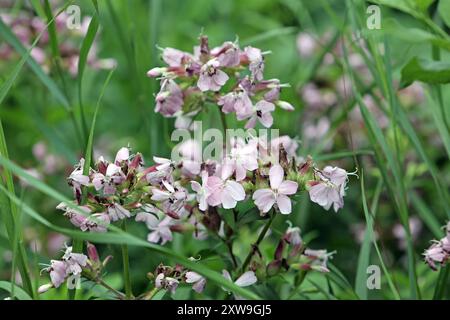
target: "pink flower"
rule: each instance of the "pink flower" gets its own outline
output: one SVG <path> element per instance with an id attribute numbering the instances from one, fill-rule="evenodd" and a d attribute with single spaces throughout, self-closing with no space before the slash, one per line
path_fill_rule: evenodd
<path id="1" fill-rule="evenodd" d="M 163 273 L 159 273 L 156 278 L 155 281 L 155 287 L 158 288 L 162 288 L 166 289 L 173 294 L 176 290 L 178 286 L 179 282 L 176 278 L 166 277 Z"/>
<path id="2" fill-rule="evenodd" d="M 237 45 L 229 41 L 228 41 L 224 43 L 223 42 L 222 46 L 214 48 L 210 51 L 210 54 L 216 57 L 220 64 L 220 66 L 227 67 L 234 67 L 240 64 L 240 51 Z"/>
<path id="3" fill-rule="evenodd" d="M 192 287 L 192 289 L 198 293 L 204 292 L 202 291 L 204 290 L 206 283 L 206 279 L 202 276 L 195 272 L 189 271 L 185 274 L 186 279 L 186 283 L 193 284 Z"/>
<path id="4" fill-rule="evenodd" d="M 172 240 L 172 232 L 169 227 L 174 224 L 174 220 L 168 216 L 166 216 L 161 220 L 154 214 L 147 212 L 141 212 L 136 215 L 136 221 L 141 221 L 146 223 L 147 227 L 151 231 L 148 235 L 147 240 L 153 243 L 157 243 L 161 242 L 161 245 L 163 245 L 167 242 Z M 162 212 L 154 207 L 149 209 L 151 212 L 155 211 Z"/>
<path id="5" fill-rule="evenodd" d="M 179 67 L 183 66 L 186 62 L 192 59 L 192 57 L 190 54 L 177 49 L 171 48 L 168 47 L 163 50 L 162 57 L 165 62 L 171 67 Z"/>
<path id="6" fill-rule="evenodd" d="M 212 59 L 202 66 L 200 71 L 200 75 L 197 84 L 198 88 L 202 91 L 219 91 L 222 86 L 226 83 L 229 78 L 226 73 L 219 69 L 220 63 L 217 59 Z"/>
<path id="7" fill-rule="evenodd" d="M 208 187 L 208 181 L 209 177 L 207 172 L 203 171 L 201 175 L 202 179 L 202 184 L 201 184 L 196 181 L 191 181 L 191 186 L 192 190 L 196 192 L 196 198 L 199 205 L 199 209 L 202 211 L 206 211 L 208 207 L 207 199 L 210 194 L 210 190 Z"/>
<path id="8" fill-rule="evenodd" d="M 232 145 L 231 149 L 229 153 L 224 160 L 224 163 L 222 169 L 226 171 L 226 175 L 230 175 L 235 173 L 236 181 L 240 181 L 246 178 L 247 171 L 253 171 L 258 168 L 257 153 L 257 144 L 253 140 L 246 144 L 243 139 L 235 139 L 231 141 Z"/>
<path id="9" fill-rule="evenodd" d="M 159 112 L 164 116 L 169 117 L 180 111 L 183 105 L 183 95 L 182 91 L 178 85 L 172 80 L 164 79 L 161 86 L 160 92 L 156 96 L 155 100 L 156 100 L 155 112 Z"/>
<path id="10" fill-rule="evenodd" d="M 63 261 L 55 260 L 51 260 L 51 265 L 47 270 L 50 274 L 51 281 L 54 287 L 57 288 L 64 282 L 68 274 L 67 266 L 65 262 Z"/>
<path id="11" fill-rule="evenodd" d="M 62 258 L 66 263 L 67 265 L 67 269 L 70 274 L 76 275 L 81 274 L 82 270 L 82 267 L 84 267 L 87 265 L 87 261 L 88 259 L 86 255 L 79 253 L 73 253 L 72 251 L 72 247 L 67 247 L 67 248 Z"/>
<path id="12" fill-rule="evenodd" d="M 83 169 L 85 160 L 82 157 L 79 162 L 75 167 L 71 174 L 70 174 L 68 178 L 69 184 L 73 187 L 74 193 L 77 199 L 78 199 L 78 195 L 82 194 L 81 193 L 81 186 L 87 186 L 91 183 L 89 177 L 83 174 Z"/>
<path id="13" fill-rule="evenodd" d="M 115 222 L 116 221 L 128 218 L 131 216 L 130 211 L 126 209 L 121 205 L 117 203 L 113 203 L 108 209 L 108 215 L 111 221 Z"/>
<path id="14" fill-rule="evenodd" d="M 92 175 L 92 183 L 97 191 L 102 190 L 103 188 L 103 193 L 107 195 L 114 194 L 116 191 L 116 186 L 124 182 L 126 177 L 122 171 L 121 167 L 114 163 L 110 163 L 107 167 L 105 174 L 97 172 Z M 117 157 L 115 162 L 119 164 L 122 160 L 118 163 L 117 159 L 122 159 Z"/>
<path id="15" fill-rule="evenodd" d="M 283 168 L 279 165 L 275 165 L 271 167 L 269 174 L 270 188 L 256 190 L 253 195 L 253 199 L 255 202 L 255 204 L 261 212 L 266 213 L 276 204 L 278 208 L 282 214 L 287 214 L 291 213 L 291 201 L 288 196 L 296 193 L 298 186 L 296 182 L 287 180 L 283 181 L 284 177 L 284 172 Z"/>
<path id="16" fill-rule="evenodd" d="M 310 260 L 307 264 L 307 268 L 313 270 L 326 273 L 326 272 L 330 272 L 327 266 L 328 259 L 335 253 L 333 252 L 329 253 L 328 254 L 326 250 L 318 250 L 306 249 L 304 252 L 304 256 L 308 258 Z"/>
<path id="17" fill-rule="evenodd" d="M 50 273 L 51 282 L 54 287 L 57 288 L 62 284 L 69 275 L 77 275 L 81 274 L 83 267 L 86 267 L 88 258 L 84 254 L 76 253 L 72 253 L 72 247 L 67 247 L 61 261 L 59 260 L 51 260 L 51 265 L 44 270 Z"/>
<path id="18" fill-rule="evenodd" d="M 348 173 L 343 169 L 336 167 L 327 166 L 323 170 L 318 172 L 320 180 L 319 182 L 312 182 L 309 191 L 311 201 L 316 203 L 329 210 L 332 205 L 335 212 L 344 206 L 343 196 L 345 195 L 345 188 L 347 181 Z"/>
<path id="19" fill-rule="evenodd" d="M 263 80 L 264 62 L 263 54 L 262 53 L 260 49 L 248 46 L 244 50 L 245 54 L 247 57 L 250 63 L 249 65 L 249 69 L 252 75 L 252 78 L 258 81 L 259 81 Z"/>
<path id="20" fill-rule="evenodd" d="M 110 223 L 110 218 L 108 214 L 104 213 L 95 213 L 97 214 L 93 214 L 87 218 L 81 226 L 80 228 L 82 231 L 99 232 L 106 232 L 107 228 Z"/>
<path id="21" fill-rule="evenodd" d="M 222 169 L 222 177 L 212 176 L 208 178 L 207 185 L 209 189 L 210 194 L 207 199 L 207 203 L 212 206 L 217 206 L 221 204 L 224 209 L 228 209 L 235 208 L 237 202 L 245 199 L 245 191 L 241 184 L 237 182 L 232 180 L 228 180 L 228 176 L 226 171 Z"/>
<path id="22" fill-rule="evenodd" d="M 128 161 L 128 160 L 130 157 L 129 148 L 125 147 L 123 147 L 117 152 L 114 163 L 119 166 L 120 166 L 123 161 Z"/>
<path id="23" fill-rule="evenodd" d="M 202 152 L 200 144 L 195 139 L 189 139 L 179 145 L 178 153 L 181 157 L 182 165 L 182 173 L 188 177 L 197 176 L 200 172 L 201 168 L 201 164 Z"/>
<path id="24" fill-rule="evenodd" d="M 246 129 L 253 128 L 255 127 L 257 120 L 265 127 L 268 128 L 272 126 L 273 122 L 273 118 L 271 112 L 275 111 L 275 106 L 271 103 L 264 100 L 260 100 L 262 101 L 257 102 L 255 106 L 253 106 L 251 113 L 245 114 L 237 114 L 238 120 L 242 120 L 248 118 L 250 118 L 245 126 Z"/>
<path id="25" fill-rule="evenodd" d="M 186 190 L 182 187 L 178 186 L 174 186 L 165 180 L 163 180 L 162 183 L 165 188 L 165 190 L 160 189 L 156 188 L 152 189 L 152 195 L 151 199 L 158 202 L 162 202 L 162 205 L 166 213 L 170 214 L 171 213 L 177 213 L 181 208 L 184 204 L 187 198 L 187 194 Z"/>
<path id="26" fill-rule="evenodd" d="M 430 248 L 426 250 L 424 254 L 426 263 L 434 270 L 438 270 L 437 269 L 436 263 L 443 264 L 446 259 L 447 259 L 448 255 L 448 253 L 444 251 L 441 243 L 439 242 L 435 242 Z"/>
<path id="27" fill-rule="evenodd" d="M 424 254 L 425 258 L 425 262 L 434 270 L 438 270 L 437 269 L 436 263 L 443 265 L 450 259 L 450 223 L 449 221 L 446 227 L 446 232 L 447 232 L 446 236 L 439 241 L 432 241 L 434 242 L 429 249 L 426 250 Z"/>
<path id="28" fill-rule="evenodd" d="M 241 287 L 245 287 L 250 286 L 256 283 L 257 279 L 254 272 L 252 271 L 248 271 L 244 273 L 235 281 L 234 282 L 237 286 Z M 222 274 L 224 278 L 230 281 L 232 281 L 232 279 L 230 273 L 226 270 L 222 270 Z M 235 299 L 238 300 L 243 300 L 243 298 L 237 295 L 234 295 Z M 227 289 L 223 288 L 222 287 L 223 290 L 228 291 Z"/>
<path id="29" fill-rule="evenodd" d="M 235 112 L 240 115 L 246 115 L 252 112 L 252 103 L 246 91 L 241 88 L 241 90 L 231 92 L 221 97 L 218 102 L 218 105 L 222 106 L 222 112 L 226 113 Z"/>

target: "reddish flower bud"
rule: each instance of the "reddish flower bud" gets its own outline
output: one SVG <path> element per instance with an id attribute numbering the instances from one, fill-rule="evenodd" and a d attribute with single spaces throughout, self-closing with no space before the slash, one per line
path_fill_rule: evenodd
<path id="1" fill-rule="evenodd" d="M 93 262 L 96 263 L 100 262 L 99 256 L 96 248 L 94 245 L 88 242 L 87 245 L 87 251 L 89 259 Z"/>

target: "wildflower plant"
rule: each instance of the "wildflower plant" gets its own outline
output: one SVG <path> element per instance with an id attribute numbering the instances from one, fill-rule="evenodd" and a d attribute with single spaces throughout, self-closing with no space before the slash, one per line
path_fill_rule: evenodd
<path id="1" fill-rule="evenodd" d="M 317 4 L 291 1 L 257 3 L 264 13 L 254 12 L 256 5 L 232 0 L 227 6 L 212 0 L 204 10 L 197 2 L 173 1 L 129 4 L 125 1 L 85 2 L 0 0 L 0 68 L 3 80 L 0 89 L 0 289 L 7 292 L 7 299 L 86 299 L 99 298 L 123 300 L 178 299 L 386 299 L 444 299 L 449 297 L 450 224 L 440 229 L 450 215 L 448 184 L 449 126 L 448 97 L 444 91 L 449 82 L 450 67 L 445 63 L 450 47 L 448 1 L 321 1 Z M 375 29 L 366 24 L 365 14 L 382 16 Z M 196 35 L 202 24 L 212 36 L 201 33 L 196 41 L 187 35 Z M 218 30 L 227 34 L 228 41 L 219 44 Z M 366 5 L 393 10 L 366 10 Z M 230 39 L 226 30 L 241 35 Z M 156 43 L 175 44 L 163 48 Z M 188 25 L 178 20 L 192 19 Z"/>
<path id="2" fill-rule="evenodd" d="M 348 174 L 344 169 L 333 167 L 317 168 L 311 158 L 303 159 L 296 156 L 297 143 L 289 137 L 276 137 L 270 141 L 251 135 L 244 137 L 232 137 L 229 149 L 225 141 L 220 159 L 189 157 L 189 152 L 202 149 L 193 141 L 181 142 L 181 159 L 169 159 L 154 155 L 152 164 L 146 164 L 142 154 L 133 152 L 130 147 L 122 147 L 111 162 L 100 156 L 87 171 L 85 160 L 81 159 L 67 178 L 73 192 L 74 199 L 71 206 L 61 202 L 57 207 L 74 226 L 84 232 L 105 233 L 110 225 L 130 220 L 145 224 L 149 231 L 147 241 L 163 246 L 172 241 L 174 233 L 181 233 L 185 237 L 192 235 L 199 242 L 210 237 L 227 241 L 232 263 L 223 273 L 224 278 L 242 287 L 250 286 L 281 273 L 305 273 L 310 271 L 329 272 L 327 261 L 331 255 L 325 250 L 311 250 L 301 239 L 299 227 L 289 227 L 281 238 L 273 260 L 262 255 L 258 248 L 277 215 L 292 215 L 292 203 L 300 192 L 309 193 L 310 199 L 328 210 L 332 206 L 336 212 L 343 207 Z M 246 120 L 245 128 L 254 128 L 258 123 L 269 129 L 273 124 L 272 113 L 276 106 L 290 112 L 295 107 L 279 98 L 281 89 L 289 86 L 276 79 L 264 80 L 265 51 L 252 47 L 240 48 L 237 40 L 210 49 L 208 38 L 201 34 L 199 45 L 190 53 L 171 48 L 162 49 L 162 59 L 168 65 L 151 69 L 147 75 L 160 79 L 160 92 L 155 95 L 155 111 L 166 117 L 175 117 L 191 123 L 196 114 L 215 107 L 225 114 L 233 112 L 238 120 Z M 149 277 L 154 287 L 139 297 L 147 298 L 162 288 L 173 294 L 181 284 L 189 285 L 199 294 L 207 285 L 207 278 L 180 265 L 166 266 L 161 264 Z M 232 229 L 229 220 L 232 215 L 239 224 L 240 202 L 246 202 L 251 210 L 258 212 L 265 225 L 259 234 L 257 243 L 252 245 L 245 260 L 239 261 L 233 252 L 233 233 L 239 233 L 239 228 Z M 62 260 L 54 260 L 48 269 L 53 287 L 59 287 L 69 274 L 88 274 L 92 263 L 82 253 L 72 254 L 69 246 Z"/>

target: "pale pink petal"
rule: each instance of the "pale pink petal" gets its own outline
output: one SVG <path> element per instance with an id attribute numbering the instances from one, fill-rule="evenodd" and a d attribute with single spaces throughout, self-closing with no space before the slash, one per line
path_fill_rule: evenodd
<path id="1" fill-rule="evenodd" d="M 271 188 L 274 189 L 274 190 L 279 188 L 284 178 L 284 172 L 283 168 L 279 165 L 273 165 L 270 170 L 269 172 L 269 176 L 270 184 Z"/>
<path id="2" fill-rule="evenodd" d="M 206 285 L 206 279 L 204 278 L 202 278 L 193 285 L 192 288 L 195 292 L 199 293 L 203 292 Z"/>
<path id="3" fill-rule="evenodd" d="M 185 273 L 186 279 L 186 283 L 194 283 L 200 280 L 202 277 L 201 275 L 195 272 L 189 271 Z"/>
<path id="4" fill-rule="evenodd" d="M 290 214 L 292 210 L 291 205 L 291 200 L 286 195 L 280 194 L 279 194 L 276 199 L 277 205 L 279 209 L 282 214 Z"/>
<path id="5" fill-rule="evenodd" d="M 241 201 L 245 199 L 245 191 L 242 185 L 234 181 L 230 180 L 226 182 L 225 192 L 230 194 L 232 198 L 236 200 L 237 201 Z"/>
<path id="6" fill-rule="evenodd" d="M 197 82 L 197 84 L 198 88 L 202 91 L 206 91 L 210 90 L 211 84 L 211 78 L 206 75 L 200 74 L 200 76 Z"/>
<path id="7" fill-rule="evenodd" d="M 235 282 L 236 285 L 242 287 L 250 286 L 251 285 L 257 282 L 257 279 L 254 272 L 252 271 L 247 271 L 238 278 Z"/>
<path id="8" fill-rule="evenodd" d="M 231 194 L 225 190 L 224 189 L 221 193 L 221 203 L 224 209 L 228 209 L 235 208 L 237 203 L 237 201 L 233 198 Z"/>
<path id="9" fill-rule="evenodd" d="M 129 159 L 129 149 L 125 147 L 123 147 L 117 152 L 114 163 L 118 164 L 122 163 L 121 162 Z"/>
<path id="10" fill-rule="evenodd" d="M 201 191 L 202 188 L 200 184 L 196 181 L 191 181 L 191 187 L 193 191 L 197 192 L 197 193 Z"/>
<path id="11" fill-rule="evenodd" d="M 229 78 L 227 74 L 226 73 L 222 71 L 217 69 L 216 72 L 217 73 L 213 76 L 214 82 L 221 86 L 222 86 L 226 83 Z"/>
<path id="12" fill-rule="evenodd" d="M 246 129 L 254 128 L 256 124 L 256 122 L 258 118 L 256 115 L 253 115 L 248 121 L 245 126 Z"/>
<path id="13" fill-rule="evenodd" d="M 273 124 L 273 118 L 271 114 L 269 113 L 263 113 L 259 119 L 259 120 L 263 126 L 267 127 L 265 128 L 270 128 Z"/>
<path id="14" fill-rule="evenodd" d="M 230 281 L 232 281 L 232 280 L 231 276 L 227 270 L 222 270 L 222 274 L 224 278 Z"/>
<path id="15" fill-rule="evenodd" d="M 298 184 L 296 182 L 287 180 L 285 181 L 283 181 L 278 188 L 278 191 L 280 194 L 291 195 L 296 193 L 298 188 Z"/>

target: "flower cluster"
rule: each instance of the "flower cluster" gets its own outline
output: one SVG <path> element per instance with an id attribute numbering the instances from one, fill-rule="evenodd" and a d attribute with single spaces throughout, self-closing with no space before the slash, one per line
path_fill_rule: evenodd
<path id="1" fill-rule="evenodd" d="M 239 121 L 247 120 L 245 128 L 253 128 L 258 121 L 265 127 L 271 127 L 273 123 L 272 113 L 276 105 L 283 109 L 291 111 L 295 109 L 288 102 L 280 100 L 280 89 L 289 85 L 281 84 L 278 79 L 264 80 L 264 56 L 269 53 L 250 46 L 240 49 L 237 41 L 233 42 L 228 41 L 217 47 L 210 49 L 207 36 L 200 36 L 200 46 L 194 47 L 193 54 L 172 48 L 162 48 L 162 59 L 168 66 L 154 68 L 148 71 L 147 75 L 151 77 L 158 77 L 161 81 L 161 89 L 155 98 L 156 104 L 155 111 L 166 117 L 177 117 L 176 127 L 181 128 L 189 126 L 192 117 L 199 113 L 206 104 L 218 105 L 225 114 L 234 113 Z"/>
<path id="2" fill-rule="evenodd" d="M 89 165 L 82 158 L 67 179 L 75 197 L 73 203 L 62 203 L 57 206 L 73 225 L 86 232 L 106 232 L 110 224 L 129 218 L 145 224 L 149 230 L 147 241 L 163 245 L 173 239 L 173 233 L 191 233 L 195 239 L 202 240 L 210 236 L 229 244 L 234 232 L 226 215 L 232 215 L 237 222 L 241 205 L 259 213 L 269 223 L 262 230 L 268 231 L 272 220 L 278 214 L 287 215 L 293 212 L 293 203 L 300 192 L 308 192 L 311 200 L 328 210 L 332 207 L 336 212 L 343 207 L 346 187 L 349 174 L 342 168 L 327 166 L 321 171 L 310 157 L 304 158 L 297 156 L 298 142 L 286 136 L 268 138 L 248 134 L 244 136 L 233 136 L 219 147 L 219 156 L 202 158 L 202 144 L 196 140 L 184 140 L 177 146 L 178 156 L 171 159 L 154 156 L 153 163 L 148 166 L 140 153 L 132 153 L 130 148 L 124 146 L 117 153 L 113 162 L 101 157 Z M 209 49 L 207 36 L 201 36 L 199 45 L 192 54 L 169 48 L 163 49 L 162 56 L 168 67 L 150 69 L 147 75 L 161 79 L 161 90 L 156 96 L 156 111 L 167 117 L 177 117 L 176 126 L 192 129 L 192 118 L 207 104 L 219 106 L 224 113 L 235 113 L 238 120 L 247 120 L 246 127 L 253 128 L 258 121 L 265 127 L 272 127 L 273 119 L 271 113 L 277 105 L 284 109 L 293 110 L 291 105 L 278 99 L 283 86 L 278 79 L 264 80 L 264 51 L 251 47 L 240 49 L 237 42 L 226 42 L 217 48 Z M 259 253 L 258 244 L 254 245 L 239 269 L 231 244 L 229 249 L 234 269 L 222 271 L 225 278 L 232 281 L 231 274 L 235 275 L 235 285 L 243 287 L 277 274 L 281 269 L 328 272 L 327 261 L 331 254 L 323 250 L 308 249 L 301 240 L 299 228 L 289 228 L 280 241 L 273 260 L 267 264 Z M 190 284 L 195 292 L 202 292 L 206 284 L 204 276 L 178 265 L 174 267 L 161 264 L 150 275 L 156 290 L 163 289 L 173 293 L 180 283 Z M 59 276 L 63 280 L 67 275 L 65 270 Z"/>
<path id="3" fill-rule="evenodd" d="M 167 266 L 160 264 L 156 269 L 154 273 L 149 273 L 148 277 L 155 282 L 155 288 L 160 289 L 165 289 L 174 294 L 180 283 L 184 283 L 192 286 L 192 290 L 198 293 L 202 293 L 204 290 L 207 283 L 207 279 L 195 272 L 189 270 L 180 265 L 171 266 Z M 247 271 L 238 277 L 234 282 L 237 286 L 244 287 L 252 285 L 258 281 L 253 271 Z M 227 270 L 223 270 L 222 274 L 225 279 L 232 281 L 232 278 L 230 274 Z M 240 298 L 239 296 L 235 296 L 236 299 Z M 228 292 L 225 288 L 224 290 Z"/>
<path id="4" fill-rule="evenodd" d="M 66 246 L 64 253 L 60 260 L 51 260 L 50 265 L 42 270 L 49 273 L 51 282 L 40 286 L 38 290 L 39 293 L 44 293 L 52 288 L 58 288 L 66 281 L 69 289 L 74 289 L 82 276 L 87 279 L 98 283 L 102 283 L 101 276 L 104 268 L 113 256 L 108 256 L 102 261 L 101 261 L 96 247 L 88 241 L 86 247 L 87 255 L 80 253 L 75 253 L 72 246 Z"/>
<path id="5" fill-rule="evenodd" d="M 256 155 L 259 150 L 264 150 L 264 146 L 257 141 L 236 140 L 231 149 L 220 162 L 211 160 L 201 161 L 182 159 L 178 161 L 154 157 L 155 164 L 144 168 L 142 154 L 130 154 L 130 150 L 125 147 L 119 150 L 113 162 L 109 162 L 102 157 L 96 162 L 94 168 L 90 168 L 87 174 L 83 174 L 84 160 L 82 159 L 69 176 L 68 181 L 74 192 L 75 204 L 60 203 L 57 208 L 64 211 L 64 215 L 77 227 L 84 231 L 105 232 L 110 223 L 133 217 L 136 221 L 145 223 L 150 231 L 148 238 L 149 242 L 162 243 L 172 240 L 172 232 L 183 232 L 192 231 L 197 239 L 205 239 L 208 230 L 218 231 L 222 220 L 217 214 L 217 208 L 230 209 L 236 208 L 238 202 L 251 200 L 263 216 L 272 209 L 283 214 L 290 214 L 292 210 L 291 197 L 302 190 L 309 190 L 311 200 L 328 209 L 333 205 L 335 211 L 342 208 L 348 174 L 344 169 L 327 167 L 323 171 L 315 168 L 310 159 L 297 163 L 298 159 L 289 156 L 284 146 L 288 148 L 293 142 L 285 137 L 277 140 L 280 164 L 273 164 L 264 160 L 270 159 L 270 152 L 261 154 L 266 155 L 257 160 Z M 83 188 L 87 188 L 86 199 L 82 202 Z M 211 223 L 211 215 L 215 217 Z"/>
<path id="6" fill-rule="evenodd" d="M 81 275 L 82 270 L 87 264 L 88 258 L 86 255 L 79 253 L 72 253 L 72 247 L 67 247 L 63 256 L 61 260 L 51 260 L 51 265 L 43 270 L 49 272 L 51 280 L 51 285 L 57 289 L 68 277 L 72 275 L 76 276 Z"/>
<path id="7" fill-rule="evenodd" d="M 450 259 L 450 221 L 446 227 L 446 236 L 438 241 L 433 241 L 433 244 L 424 252 L 425 262 L 429 265 L 432 270 L 437 270 L 437 264 L 444 266 Z"/>

